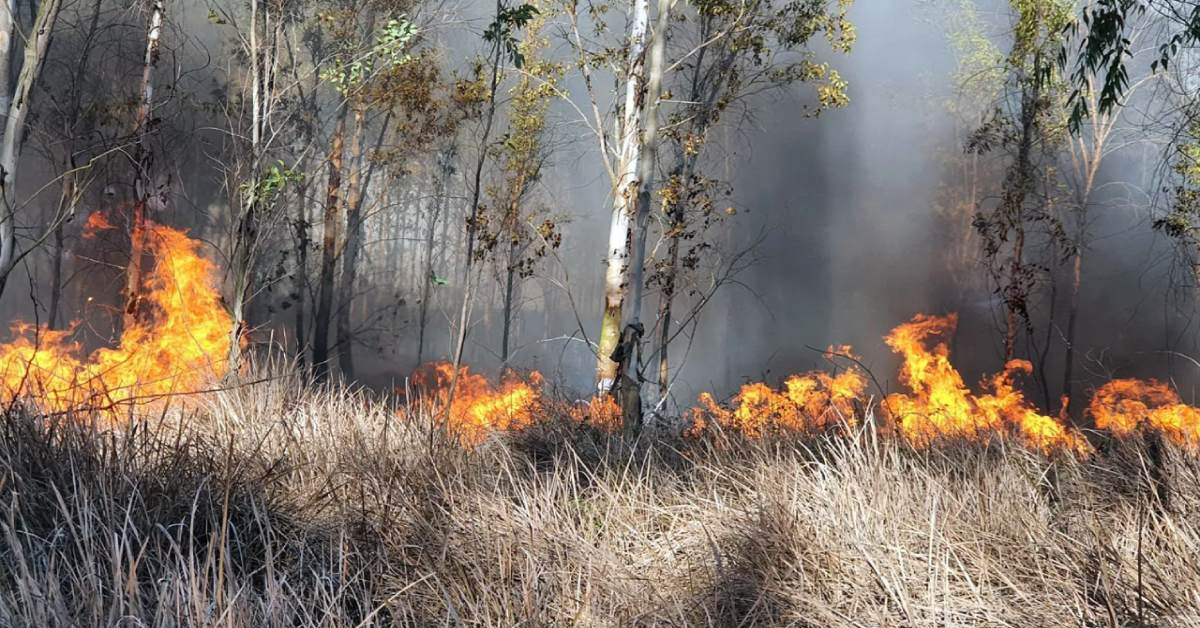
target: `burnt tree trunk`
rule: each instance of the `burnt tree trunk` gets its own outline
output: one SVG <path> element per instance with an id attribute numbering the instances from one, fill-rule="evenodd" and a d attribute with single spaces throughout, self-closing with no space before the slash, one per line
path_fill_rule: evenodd
<path id="1" fill-rule="evenodd" d="M 306 363 L 308 344 L 306 314 L 307 296 L 309 288 L 308 265 L 308 255 L 311 242 L 309 207 L 307 192 L 307 184 L 302 184 L 299 192 L 298 217 L 294 224 L 295 235 L 297 243 L 297 256 L 296 269 L 293 279 L 293 302 L 296 309 L 294 323 L 294 333 L 296 345 L 295 356 L 302 369 Z"/>
<path id="2" fill-rule="evenodd" d="M 123 319 L 123 329 L 128 329 L 136 325 L 142 315 L 140 303 L 144 270 L 144 261 L 146 231 L 145 226 L 146 214 L 150 197 L 154 192 L 154 185 L 151 173 L 152 155 L 147 142 L 150 129 L 154 94 L 153 75 L 159 59 L 159 48 L 165 9 L 165 0 L 153 0 L 148 27 L 140 90 L 140 101 L 134 124 L 135 198 L 129 218 L 130 251 L 126 277 L 126 303 Z"/>

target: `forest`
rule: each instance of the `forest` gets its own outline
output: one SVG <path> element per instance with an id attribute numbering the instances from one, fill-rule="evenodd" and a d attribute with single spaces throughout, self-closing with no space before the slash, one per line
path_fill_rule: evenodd
<path id="1" fill-rule="evenodd" d="M 8 323 L 0 345 L 0 626 L 1078 626 L 1200 626 L 1200 42 L 1200 5 L 1192 0 L 513 0 L 2 0 L 0 15 L 0 313 Z"/>

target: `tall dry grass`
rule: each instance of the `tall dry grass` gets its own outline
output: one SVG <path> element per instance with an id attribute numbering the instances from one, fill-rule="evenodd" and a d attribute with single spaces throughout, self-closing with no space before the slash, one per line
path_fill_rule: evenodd
<path id="1" fill-rule="evenodd" d="M 1162 626 L 1200 625 L 1200 469 L 1195 458 L 1156 443 L 1100 443 L 1101 453 L 1085 461 L 1047 458 L 1003 443 L 952 443 L 918 451 L 865 430 L 849 435 L 742 443 L 734 437 L 689 444 L 663 437 L 632 445 L 563 421 L 493 439 L 469 452 L 438 431 L 424 409 L 401 417 L 391 405 L 351 391 L 284 379 L 207 397 L 203 406 L 111 430 L 98 416 L 44 417 L 17 408 L 4 413 L 0 430 L 0 626 L 306 626 L 441 625 Z"/>

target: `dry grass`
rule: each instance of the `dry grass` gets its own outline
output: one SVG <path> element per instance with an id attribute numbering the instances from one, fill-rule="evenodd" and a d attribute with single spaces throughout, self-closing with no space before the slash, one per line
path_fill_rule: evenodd
<path id="1" fill-rule="evenodd" d="M 463 451 L 420 418 L 400 419 L 392 407 L 343 390 L 315 390 L 296 381 L 278 381 L 210 398 L 205 408 L 112 433 L 81 417 L 46 419 L 13 409 L 4 415 L 0 437 L 0 626 L 195 626 L 528 625 L 1085 626 L 1200 625 L 1200 464 L 1182 452 L 1127 443 L 1101 443 L 1102 453 L 1087 461 L 1053 460 L 999 444 L 948 444 L 922 452 L 864 433 L 804 441 L 678 443 L 665 439 L 632 447 L 583 428 L 554 423 Z"/>

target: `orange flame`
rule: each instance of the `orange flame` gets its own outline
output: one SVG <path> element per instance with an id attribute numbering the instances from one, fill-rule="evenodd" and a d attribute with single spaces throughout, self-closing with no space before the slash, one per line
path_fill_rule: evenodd
<path id="1" fill-rule="evenodd" d="M 763 383 L 752 383 L 744 385 L 733 399 L 729 409 L 720 406 L 710 393 L 702 393 L 699 398 L 699 406 L 690 412 L 692 426 L 687 433 L 694 436 L 706 429 L 709 419 L 715 420 L 722 428 L 736 431 L 753 438 L 761 437 L 769 433 L 804 432 L 826 429 L 843 421 L 850 427 L 856 424 L 855 403 L 861 401 L 865 387 L 865 378 L 856 366 L 833 375 L 817 371 L 791 376 L 786 379 L 782 389 L 777 390 Z M 827 359 L 837 356 L 854 357 L 849 346 L 829 347 L 826 353 Z"/>
<path id="2" fill-rule="evenodd" d="M 492 385 L 484 375 L 471 373 L 468 367 L 461 365 L 450 407 L 448 429 L 466 445 L 475 446 L 483 442 L 490 432 L 515 430 L 530 427 L 543 412 L 541 389 L 542 376 L 534 370 L 525 380 L 509 373 L 498 386 Z M 444 409 L 449 395 L 450 383 L 454 372 L 452 364 L 445 362 L 431 364 L 418 378 L 418 383 L 424 387 L 432 388 L 435 401 Z"/>
<path id="3" fill-rule="evenodd" d="M 199 254 L 200 243 L 187 237 L 184 232 L 160 225 L 148 224 L 148 250 L 156 260 L 147 277 L 145 300 L 150 313 L 143 322 L 123 331 L 118 347 L 100 349 L 83 358 L 80 346 L 69 339 L 70 331 L 53 331 L 22 324 L 14 325 L 15 340 L 0 347 L 0 387 L 9 398 L 27 394 L 52 412 L 81 407 L 111 408 L 122 403 L 142 404 L 169 395 L 199 390 L 219 372 L 228 355 L 232 320 L 221 305 L 213 264 Z"/>
<path id="4" fill-rule="evenodd" d="M 620 406 L 612 395 L 600 394 L 592 397 L 586 402 L 572 406 L 569 411 L 569 415 L 574 421 L 593 425 L 603 430 L 611 432 L 619 431 L 622 426 L 622 414 Z"/>
<path id="5" fill-rule="evenodd" d="M 1089 448 L 1085 439 L 1056 418 L 1044 415 L 1026 400 L 1014 382 L 1016 375 L 1032 373 L 1032 364 L 1023 360 L 1011 360 L 1002 372 L 985 380 L 983 394 L 972 394 L 950 361 L 948 345 L 936 340 L 953 332 L 958 321 L 956 315 L 941 316 L 919 315 L 892 330 L 884 341 L 904 359 L 899 379 L 911 392 L 889 394 L 883 407 L 891 428 L 917 446 L 925 446 L 940 438 L 963 438 L 977 441 L 993 436 L 1016 435 L 1026 444 L 1046 452 L 1062 449 L 1084 452 Z M 716 402 L 710 393 L 701 393 L 697 407 L 690 412 L 692 426 L 686 434 L 694 436 L 705 430 L 710 420 L 753 438 L 780 431 L 803 432 L 826 429 L 840 420 L 853 427 L 865 403 L 865 380 L 860 369 L 853 367 L 836 374 L 813 372 L 789 377 L 779 391 L 761 383 L 744 384 L 727 409 Z M 848 347 L 830 347 L 825 356 L 854 358 Z"/>
<path id="6" fill-rule="evenodd" d="M 85 222 L 82 232 L 83 239 L 93 239 L 99 231 L 110 230 L 114 228 L 104 212 L 97 211 L 90 214 Z"/>
<path id="7" fill-rule="evenodd" d="M 950 361 L 948 345 L 939 339 L 930 348 L 929 343 L 952 333 L 957 326 L 957 315 L 936 316 L 919 314 L 910 321 L 895 328 L 885 339 L 886 344 L 904 358 L 899 380 L 911 390 L 911 394 L 893 393 L 886 398 L 885 408 L 901 434 L 915 444 L 925 445 L 938 438 L 984 439 L 991 435 L 1014 434 L 1026 443 L 1045 452 L 1060 449 L 1083 451 L 1087 448 L 1086 441 L 1055 418 L 1041 414 L 1014 385 L 1015 375 L 1032 373 L 1032 365 L 1026 360 L 1012 360 L 1005 365 L 1005 370 L 985 381 L 984 385 L 990 392 L 978 395 L 972 393 Z"/>
<path id="8" fill-rule="evenodd" d="M 1174 443 L 1192 449 L 1200 448 L 1200 409 L 1183 403 L 1177 392 L 1161 382 L 1154 380 L 1118 379 L 1107 383 L 1098 390 L 1093 397 L 1089 409 L 1097 428 L 1107 430 L 1118 436 L 1131 436 L 1143 428 L 1159 431 Z"/>

